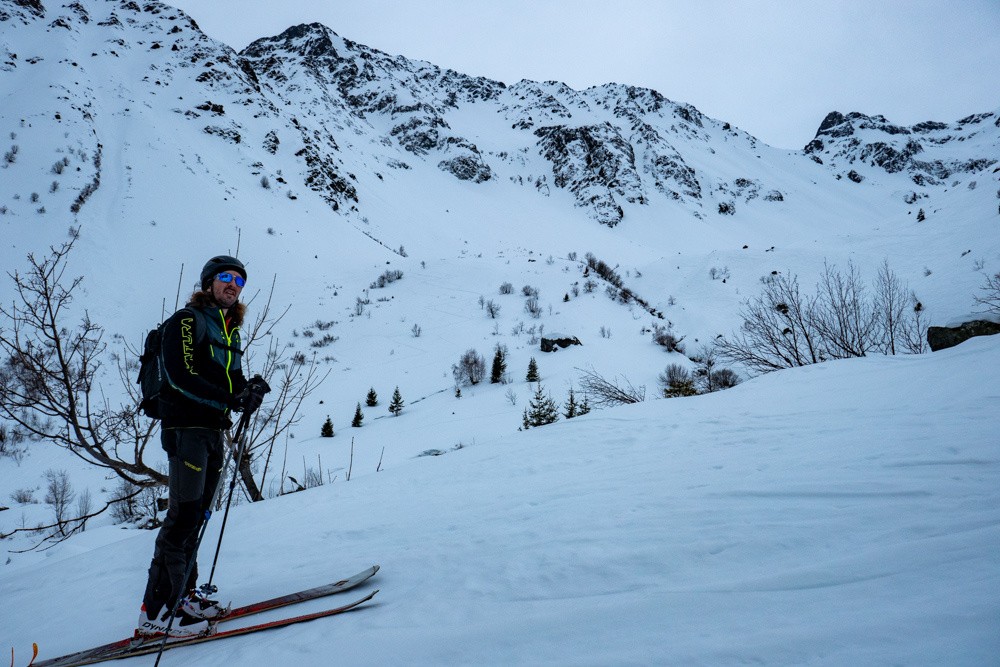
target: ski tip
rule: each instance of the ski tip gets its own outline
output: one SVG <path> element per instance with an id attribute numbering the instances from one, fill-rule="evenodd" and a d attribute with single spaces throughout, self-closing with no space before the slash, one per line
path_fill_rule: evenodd
<path id="1" fill-rule="evenodd" d="M 33 649 L 33 653 L 31 661 L 29 663 L 28 667 L 32 667 L 30 666 L 34 664 L 34 662 L 38 655 L 38 644 L 34 642 L 33 643 L 32 645 Z"/>

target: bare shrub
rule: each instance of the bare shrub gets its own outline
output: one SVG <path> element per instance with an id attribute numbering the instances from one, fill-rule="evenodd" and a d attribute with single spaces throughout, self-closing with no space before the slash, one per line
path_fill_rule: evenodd
<path id="1" fill-rule="evenodd" d="M 602 260 L 597 259 L 592 253 L 587 253 L 585 257 L 588 269 L 592 270 L 607 282 L 620 289 L 625 285 L 620 275 L 611 267 Z"/>
<path id="2" fill-rule="evenodd" d="M 155 528 L 161 524 L 158 518 L 159 500 L 162 489 L 157 487 L 139 487 L 131 484 L 126 480 L 119 480 L 118 484 L 112 493 L 111 497 L 114 503 L 110 511 L 114 523 L 139 525 L 148 528 Z"/>
<path id="3" fill-rule="evenodd" d="M 684 350 L 682 343 L 684 336 L 679 337 L 668 328 L 654 323 L 652 336 L 655 343 L 663 347 L 669 352 L 677 352 L 683 354 Z"/>
<path id="4" fill-rule="evenodd" d="M 462 356 L 457 364 L 453 365 L 452 370 L 457 386 L 476 385 L 484 379 L 486 371 L 486 363 L 484 358 L 474 349 L 469 349 Z"/>
<path id="5" fill-rule="evenodd" d="M 19 464 L 23 458 L 27 450 L 25 442 L 28 438 L 23 429 L 13 428 L 9 428 L 4 424 L 0 422 L 0 457 L 9 457 Z"/>
<path id="6" fill-rule="evenodd" d="M 33 489 L 18 489 L 11 493 L 11 498 L 15 503 L 22 504 L 35 504 L 34 491 Z"/>
<path id="7" fill-rule="evenodd" d="M 50 469 L 45 472 L 46 486 L 45 502 L 52 508 L 54 515 L 56 528 L 61 535 L 66 535 L 74 531 L 68 525 L 70 513 L 70 505 L 75 497 L 67 471 L 63 470 L 58 471 Z"/>
<path id="8" fill-rule="evenodd" d="M 986 307 L 987 312 L 994 314 L 1000 314 L 1000 271 L 991 276 L 987 275 L 981 288 L 981 293 L 975 297 L 975 303 Z"/>
<path id="9" fill-rule="evenodd" d="M 728 368 L 722 368 L 709 374 L 711 382 L 710 383 L 713 388 L 708 391 L 715 391 L 727 389 L 737 386 L 741 381 L 740 376 L 734 371 Z"/>
<path id="10" fill-rule="evenodd" d="M 861 357 L 876 349 L 876 336 L 878 321 L 872 298 L 868 294 L 857 268 L 850 262 L 845 274 L 826 264 L 818 286 L 819 294 L 814 312 L 814 326 L 825 344 L 826 355 L 833 358 Z"/>
<path id="11" fill-rule="evenodd" d="M 16 437 L 51 443 L 65 448 L 89 463 L 102 467 L 139 486 L 166 484 L 166 476 L 143 463 L 143 454 L 156 425 L 138 414 L 134 404 L 114 407 L 104 400 L 98 378 L 106 345 L 102 341 L 103 329 L 84 315 L 75 328 L 64 321 L 70 316 L 75 291 L 82 281 L 81 276 L 66 284 L 64 277 L 66 256 L 74 245 L 71 240 L 41 260 L 30 254 L 28 274 L 12 273 L 17 300 L 11 305 L 0 305 L 0 352 L 3 363 L 0 367 L 0 415 L 11 424 Z M 125 379 L 126 385 L 132 389 L 131 379 Z"/>
<path id="12" fill-rule="evenodd" d="M 910 300 L 912 307 L 911 314 L 903 329 L 903 346 L 910 354 L 921 354 L 929 351 L 929 346 L 927 342 L 927 336 L 928 324 L 924 317 L 924 309 L 922 304 L 917 298 L 915 294 L 911 293 Z"/>
<path id="13" fill-rule="evenodd" d="M 784 368 L 807 365 L 823 360 L 820 336 L 813 323 L 815 318 L 816 297 L 802 296 L 796 276 L 788 277 L 777 275 L 766 280 L 763 294 L 748 300 L 740 313 L 743 322 L 740 331 L 719 341 L 718 350 L 723 357 L 761 373 Z"/>
<path id="14" fill-rule="evenodd" d="M 593 404 L 598 407 L 610 407 L 625 404 L 639 403 L 645 400 L 645 386 L 636 387 L 625 377 L 609 380 L 599 374 L 592 368 L 588 370 L 576 369 L 582 372 L 580 383 L 581 388 L 587 396 L 593 398 Z"/>
<path id="15" fill-rule="evenodd" d="M 905 288 L 894 272 L 890 268 L 887 260 L 884 260 L 876 276 L 873 309 L 877 329 L 876 333 L 877 345 L 881 352 L 888 354 L 896 354 L 898 345 L 904 340 L 907 319 L 906 312 L 909 300 Z"/>
<path id="16" fill-rule="evenodd" d="M 371 289 L 383 288 L 392 283 L 403 278 L 403 272 L 399 270 L 387 270 L 377 278 L 370 286 Z"/>
<path id="17" fill-rule="evenodd" d="M 690 358 L 698 365 L 694 373 L 696 384 L 701 392 L 709 393 L 733 387 L 740 382 L 740 376 L 729 368 L 719 368 L 719 356 L 715 347 L 703 346 L 697 356 Z"/>
<path id="18" fill-rule="evenodd" d="M 906 289 L 884 261 L 875 279 L 873 291 L 867 288 L 855 266 L 849 263 L 846 273 L 826 264 L 814 296 L 803 295 L 796 277 L 786 278 L 776 272 L 764 280 L 764 294 L 747 301 L 741 311 L 743 322 L 740 331 L 720 340 L 717 347 L 720 355 L 753 371 L 760 372 L 810 364 L 831 359 L 865 356 L 874 352 L 896 354 L 902 347 L 911 352 L 925 350 L 917 338 L 926 327 L 922 322 L 922 307 L 914 297 L 909 300 L 916 305 L 907 311 Z"/>

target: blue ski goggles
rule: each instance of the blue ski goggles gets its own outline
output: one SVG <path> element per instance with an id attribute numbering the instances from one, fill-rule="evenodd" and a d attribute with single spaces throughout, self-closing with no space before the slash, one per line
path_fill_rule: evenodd
<path id="1" fill-rule="evenodd" d="M 238 287 L 243 288 L 246 282 L 244 278 L 237 275 L 235 276 L 229 273 L 220 273 L 216 275 L 216 279 L 223 283 L 227 283 L 235 281 L 235 283 Z"/>

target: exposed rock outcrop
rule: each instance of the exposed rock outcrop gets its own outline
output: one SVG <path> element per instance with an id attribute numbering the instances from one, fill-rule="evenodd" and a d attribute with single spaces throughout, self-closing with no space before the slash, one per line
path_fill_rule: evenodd
<path id="1" fill-rule="evenodd" d="M 916 185 L 939 185 L 954 174 L 978 172 L 998 162 L 997 158 L 988 151 L 979 157 L 962 159 L 949 154 L 948 147 L 954 143 L 967 141 L 980 132 L 979 124 L 991 119 L 1000 120 L 995 113 L 978 114 L 966 117 L 951 125 L 932 121 L 923 122 L 910 127 L 895 125 L 880 115 L 870 116 L 856 112 L 845 114 L 836 111 L 829 113 L 820 125 L 815 137 L 804 149 L 805 153 L 819 159 L 820 154 L 826 156 L 821 163 L 841 161 L 852 164 L 858 162 L 882 169 L 889 173 L 908 173 Z"/>
<path id="2" fill-rule="evenodd" d="M 552 352 L 557 351 L 562 348 L 567 348 L 573 345 L 582 345 L 582 343 L 577 337 L 560 334 L 553 334 L 549 336 L 541 338 L 540 346 L 541 352 Z"/>
<path id="3" fill-rule="evenodd" d="M 972 337 L 979 336 L 1000 334 L 1000 323 L 984 320 L 973 320 L 956 327 L 929 327 L 927 333 L 927 340 L 932 352 L 955 346 Z"/>

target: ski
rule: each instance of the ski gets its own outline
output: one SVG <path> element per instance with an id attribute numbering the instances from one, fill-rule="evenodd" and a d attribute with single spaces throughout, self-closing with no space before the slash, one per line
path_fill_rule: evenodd
<path id="1" fill-rule="evenodd" d="M 217 624 L 307 601 L 325 597 L 357 587 L 376 574 L 380 566 L 374 565 L 348 578 L 312 588 L 233 608 L 213 623 L 213 629 Z M 150 646 L 150 641 L 136 646 L 134 638 L 128 638 L 51 659 L 29 663 L 29 667 L 67 667 L 90 664 L 106 660 L 144 654 L 149 652 L 138 653 L 134 651 Z M 198 640 L 202 641 L 248 633 L 310 620 L 346 611 L 370 599 L 375 593 L 344 606 L 310 614 L 213 634 L 187 639 L 174 639 L 166 641 L 165 650 L 178 645 L 187 645 Z M 157 652 L 162 639 L 154 639 Z"/>
<path id="2" fill-rule="evenodd" d="M 220 622 L 260 613 L 282 607 L 332 595 L 355 587 L 363 583 L 376 574 L 380 568 L 378 564 L 373 566 L 346 579 L 309 589 L 293 593 L 231 609 L 228 614 L 219 619 Z"/>
<path id="3" fill-rule="evenodd" d="M 311 613 L 279 619 L 254 625 L 219 631 L 213 634 L 173 640 L 163 644 L 161 639 L 152 639 L 137 645 L 131 645 L 120 650 L 106 652 L 99 655 L 64 661 L 58 658 L 53 661 L 35 663 L 28 667 L 75 667 L 143 655 L 158 653 L 162 647 L 164 651 L 183 646 L 187 646 L 264 631 L 331 616 L 351 610 L 372 599 L 380 591 L 376 590 L 359 599 L 341 606 Z"/>

